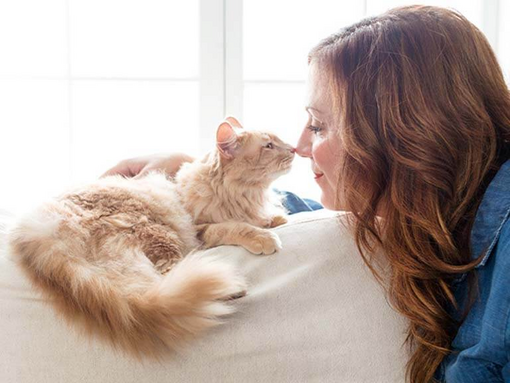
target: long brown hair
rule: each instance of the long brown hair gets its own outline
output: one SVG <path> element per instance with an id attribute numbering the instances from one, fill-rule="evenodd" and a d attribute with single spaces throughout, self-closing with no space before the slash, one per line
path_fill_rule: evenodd
<path id="1" fill-rule="evenodd" d="M 363 259 L 382 283 L 372 255 L 375 246 L 380 246 L 389 262 L 391 272 L 387 286 L 390 299 L 394 307 L 409 319 L 408 343 L 411 347 L 412 355 L 407 366 L 407 379 L 412 382 L 433 382 L 434 372 L 448 353 L 460 324 L 450 313 L 449 307 L 458 307 L 452 292 L 452 281 L 462 273 L 468 273 L 470 296 L 474 297 L 476 282 L 474 267 L 479 260 L 473 260 L 470 245 L 470 235 L 476 212 L 488 183 L 504 159 L 503 150 L 510 138 L 510 95 L 500 68 L 487 40 L 475 26 L 457 12 L 437 7 L 413 6 L 393 9 L 377 17 L 367 18 L 327 38 L 311 51 L 309 59 L 328 75 L 342 150 L 339 163 L 338 200 L 342 199 L 341 206 L 352 212 L 351 224 Z M 376 217 L 382 211 L 383 220 Z"/>

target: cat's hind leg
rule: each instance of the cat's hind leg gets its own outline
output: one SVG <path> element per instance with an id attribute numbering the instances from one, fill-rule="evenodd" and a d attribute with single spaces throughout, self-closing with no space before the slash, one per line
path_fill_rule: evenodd
<path id="1" fill-rule="evenodd" d="M 184 244 L 177 234 L 172 228 L 158 224 L 150 224 L 136 229 L 136 235 L 140 243 L 142 250 L 150 261 L 154 264 L 155 269 L 162 274 L 166 273 L 172 268 L 174 264 L 181 260 L 183 256 Z"/>

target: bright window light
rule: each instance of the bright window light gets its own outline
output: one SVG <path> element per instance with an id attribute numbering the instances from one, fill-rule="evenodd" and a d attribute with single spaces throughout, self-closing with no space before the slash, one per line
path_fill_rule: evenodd
<path id="1" fill-rule="evenodd" d="M 70 0 L 70 30 L 71 64 L 72 76 L 178 78 L 197 78 L 199 63 L 199 0 L 174 1 L 162 0 Z"/>
<path id="2" fill-rule="evenodd" d="M 37 201 L 59 193 L 74 184 L 91 181 L 122 159 L 159 152 L 184 152 L 197 156 L 214 147 L 215 128 L 226 114 L 234 114 L 247 128 L 272 130 L 294 146 L 306 121 L 305 104 L 305 85 L 308 51 L 323 38 L 367 16 L 374 15 L 396 6 L 416 3 L 411 0 L 276 0 L 12 0 L 0 2 L 0 158 L 3 182 L 0 191 L 0 210 L 13 211 L 23 210 Z M 510 76 L 510 30 L 506 21 L 510 18 L 510 3 L 505 0 L 422 0 L 422 4 L 451 7 L 460 11 L 484 32 L 495 49 L 508 80 Z M 313 179 L 309 160 L 297 158 L 292 173 L 278 180 L 275 186 L 309 198 L 320 199 L 320 191 Z"/>

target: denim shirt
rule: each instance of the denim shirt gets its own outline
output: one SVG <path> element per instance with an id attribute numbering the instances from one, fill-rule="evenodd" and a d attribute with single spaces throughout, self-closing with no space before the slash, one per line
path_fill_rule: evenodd
<path id="1" fill-rule="evenodd" d="M 273 189 L 280 197 L 283 205 L 286 211 L 289 215 L 305 211 L 311 211 L 318 210 L 323 208 L 321 204 L 313 200 L 309 199 L 303 199 L 299 197 L 293 193 L 286 191 L 282 191 L 277 189 Z"/>
<path id="2" fill-rule="evenodd" d="M 478 297 L 461 326 L 452 344 L 452 353 L 445 359 L 436 373 L 436 378 L 442 382 L 453 383 L 477 383 L 510 382 L 510 223 L 509 219 L 510 209 L 510 160 L 508 160 L 500 168 L 486 190 L 476 215 L 471 235 L 471 243 L 473 258 L 477 258 L 484 252 L 482 260 L 476 267 L 478 278 Z M 462 305 L 466 303 L 467 289 L 467 278 L 462 278 L 453 286 L 456 299 Z M 453 314 L 458 320 L 459 312 Z"/>
<path id="3" fill-rule="evenodd" d="M 472 256 L 476 260 L 484 251 L 484 255 L 477 267 L 478 295 L 452 343 L 452 353 L 444 359 L 435 376 L 440 382 L 455 383 L 488 383 L 503 382 L 510 383 L 510 207 L 510 160 L 507 160 L 500 168 L 486 190 L 476 215 L 471 237 Z M 291 193 L 279 192 L 284 198 L 284 206 L 292 213 L 320 208 L 320 205 L 313 201 L 302 200 Z M 467 279 L 464 274 L 453 284 L 454 294 L 460 305 L 460 312 L 452 313 L 458 320 L 466 302 L 467 290 Z"/>

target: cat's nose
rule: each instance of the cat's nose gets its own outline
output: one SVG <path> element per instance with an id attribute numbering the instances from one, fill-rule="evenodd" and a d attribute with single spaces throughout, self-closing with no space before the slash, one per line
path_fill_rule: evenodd
<path id="1" fill-rule="evenodd" d="M 291 153 L 293 153 L 293 155 L 296 151 L 296 149 L 292 147 L 290 149 Z"/>

